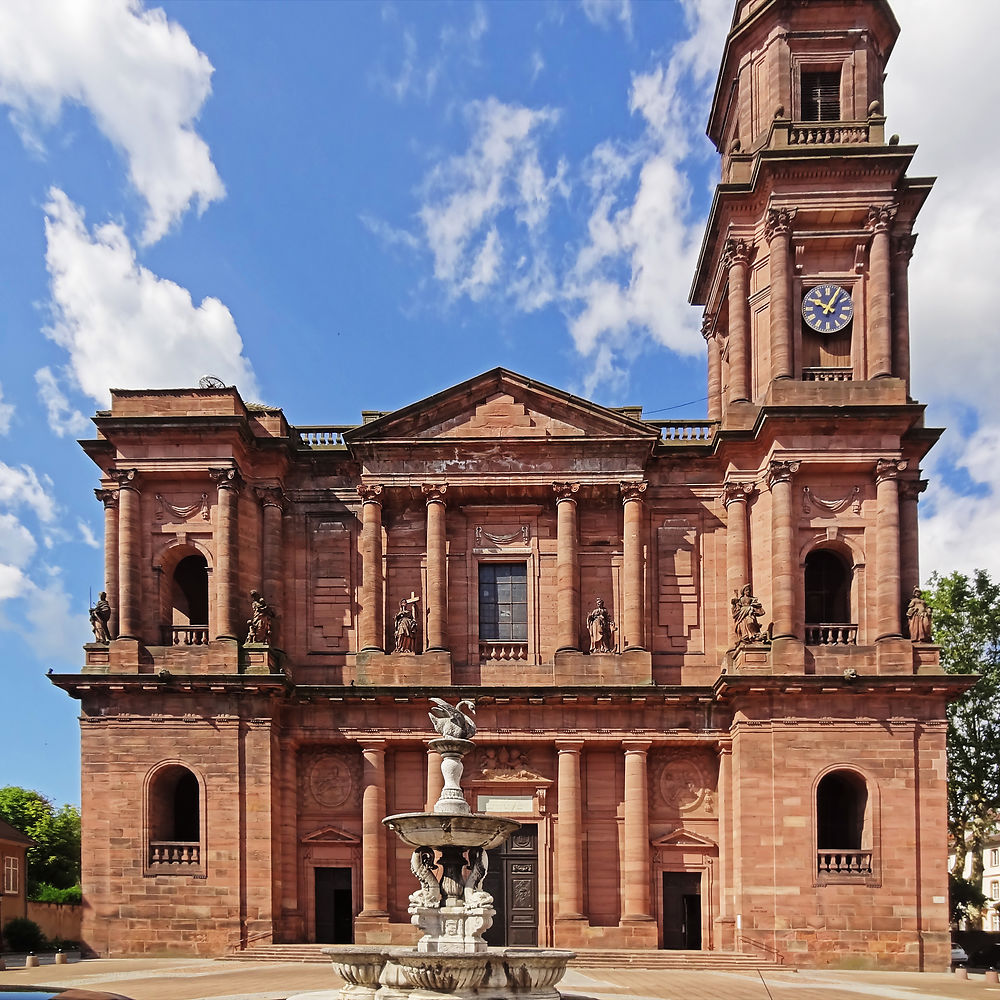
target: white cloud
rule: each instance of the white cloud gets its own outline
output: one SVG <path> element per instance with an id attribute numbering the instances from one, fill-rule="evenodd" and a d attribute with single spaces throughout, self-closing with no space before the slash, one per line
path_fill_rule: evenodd
<path id="1" fill-rule="evenodd" d="M 9 433 L 9 431 L 15 408 L 13 404 L 3 403 L 3 393 L 2 386 L 0 386 L 0 435 Z"/>
<path id="2" fill-rule="evenodd" d="M 27 564 L 37 548 L 37 543 L 31 533 L 14 514 L 0 512 L 0 563 L 17 568 L 23 568 Z"/>
<path id="3" fill-rule="evenodd" d="M 30 146 L 41 147 L 38 125 L 54 125 L 65 101 L 88 107 L 99 129 L 126 157 L 130 180 L 148 205 L 142 240 L 148 244 L 160 239 L 194 201 L 200 211 L 225 194 L 207 145 L 195 131 L 195 122 L 210 91 L 212 67 L 206 56 L 197 50 L 184 30 L 158 9 L 144 10 L 139 0 L 8 0 L 0 5 L 0 101 L 10 106 L 13 120 Z"/>
<path id="4" fill-rule="evenodd" d="M 22 595 L 25 589 L 26 579 L 20 568 L 9 564 L 0 563 L 0 602 Z"/>
<path id="5" fill-rule="evenodd" d="M 57 504 L 35 471 L 29 466 L 25 465 L 15 468 L 0 461 L 0 505 L 10 508 L 26 506 L 34 510 L 37 517 L 44 522 L 53 522 L 57 512 Z"/>
<path id="6" fill-rule="evenodd" d="M 632 38 L 632 11 L 631 0 L 581 0 L 581 5 L 586 18 L 592 23 L 604 29 L 610 28 L 616 24 L 620 25 L 627 37 Z"/>
<path id="7" fill-rule="evenodd" d="M 46 209 L 47 262 L 51 283 L 53 321 L 46 334 L 69 352 L 68 370 L 70 380 L 101 407 L 109 406 L 108 388 L 195 386 L 199 377 L 209 372 L 239 386 L 245 398 L 259 395 L 254 371 L 242 353 L 243 345 L 231 313 L 218 299 L 208 297 L 195 307 L 188 290 L 156 275 L 138 263 L 134 250 L 120 225 L 107 223 L 88 232 L 81 210 L 59 189 L 52 189 Z M 63 393 L 50 369 L 42 369 L 37 377 L 42 391 Z M 55 410 L 57 431 L 66 424 L 57 396 Z"/>
<path id="8" fill-rule="evenodd" d="M 17 628 L 26 636 L 36 654 L 70 665 L 77 670 L 81 643 L 90 639 L 88 615 L 73 610 L 74 602 L 65 589 L 61 569 L 44 567 L 45 579 L 41 585 L 23 577 L 19 596 L 24 598 L 23 615 L 30 626 Z"/>
<path id="9" fill-rule="evenodd" d="M 83 413 L 73 407 L 60 387 L 57 379 L 50 368 L 46 366 L 36 371 L 35 376 L 39 396 L 46 408 L 49 426 L 58 436 L 84 434 L 89 426 L 89 422 Z"/>
<path id="10" fill-rule="evenodd" d="M 90 547 L 97 549 L 103 548 L 102 544 L 88 524 L 81 519 L 77 519 L 77 526 L 81 537 L 84 543 Z"/>

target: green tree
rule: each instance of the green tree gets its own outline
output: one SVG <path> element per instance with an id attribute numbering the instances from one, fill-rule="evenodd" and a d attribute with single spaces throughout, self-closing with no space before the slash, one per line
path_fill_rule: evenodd
<path id="1" fill-rule="evenodd" d="M 930 603 L 933 609 L 934 641 L 941 645 L 942 666 L 948 673 L 980 675 L 976 684 L 948 706 L 948 770 L 949 831 L 955 854 L 952 875 L 962 880 L 969 854 L 971 858 L 969 883 L 977 891 L 982 885 L 984 839 L 995 829 L 1000 813 L 1000 587 L 984 570 L 976 570 L 971 579 L 960 572 L 932 577 Z"/>
<path id="2" fill-rule="evenodd" d="M 48 887 L 67 889 L 80 883 L 81 825 L 79 810 L 74 806 L 67 804 L 55 809 L 50 799 L 38 792 L 16 786 L 0 787 L 0 818 L 35 840 L 37 845 L 28 848 L 26 886 L 29 899 L 34 899 Z"/>

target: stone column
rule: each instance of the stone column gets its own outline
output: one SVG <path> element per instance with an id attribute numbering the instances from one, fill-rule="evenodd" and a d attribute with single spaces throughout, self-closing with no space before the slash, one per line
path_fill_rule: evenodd
<path id="1" fill-rule="evenodd" d="M 891 223 L 896 211 L 895 206 L 873 206 L 869 211 L 867 226 L 872 233 L 869 255 L 869 280 L 868 331 L 869 379 L 893 375 L 892 356 L 890 257 L 889 248 Z"/>
<path id="2" fill-rule="evenodd" d="M 434 806 L 439 799 L 444 786 L 444 781 L 441 766 L 442 759 L 440 754 L 428 747 L 427 752 L 427 774 L 425 811 L 432 812 Z"/>
<path id="3" fill-rule="evenodd" d="M 707 345 L 708 363 L 707 391 L 708 397 L 708 420 L 722 420 L 722 384 L 721 351 L 718 334 L 715 328 L 715 317 L 705 315 L 703 319 L 701 331 Z"/>
<path id="4" fill-rule="evenodd" d="M 447 567 L 446 513 L 445 495 L 448 485 L 424 484 L 422 489 L 426 502 L 426 551 L 427 591 L 425 611 L 426 615 L 426 651 L 444 651 L 448 648 Z"/>
<path id="5" fill-rule="evenodd" d="M 914 588 L 920 586 L 919 558 L 918 509 L 918 497 L 927 487 L 927 480 L 914 479 L 900 482 L 900 561 L 901 591 L 903 603 L 907 602 Z"/>
<path id="6" fill-rule="evenodd" d="M 797 461 L 771 460 L 768 469 L 769 486 L 772 496 L 772 527 L 771 550 L 774 639 L 796 637 L 796 595 L 799 584 L 799 576 L 796 546 L 796 526 L 792 496 L 792 479 L 801 464 Z"/>
<path id="7" fill-rule="evenodd" d="M 623 741 L 625 756 L 624 851 L 624 867 L 623 920 L 650 920 L 650 863 L 647 755 L 651 742 L 647 740 Z"/>
<path id="8" fill-rule="evenodd" d="M 644 568 L 643 494 L 647 488 L 647 482 L 621 482 L 620 487 L 623 505 L 623 610 L 621 624 L 623 648 L 644 650 L 643 594 Z"/>
<path id="9" fill-rule="evenodd" d="M 583 740 L 556 740 L 555 744 L 558 755 L 558 813 L 556 866 L 557 878 L 558 918 L 581 919 L 583 894 L 582 883 L 582 839 L 581 753 L 583 746 Z"/>
<path id="10" fill-rule="evenodd" d="M 792 337 L 791 272 L 789 246 L 791 227 L 797 210 L 788 208 L 772 208 L 767 211 L 765 226 L 765 235 L 769 248 L 770 294 L 769 316 L 770 324 L 770 367 L 772 379 L 792 378 Z"/>
<path id="11" fill-rule="evenodd" d="M 748 272 L 754 249 L 746 240 L 730 238 L 726 240 L 723 263 L 728 270 L 729 288 L 728 292 L 729 330 L 729 385 L 728 402 L 747 401 L 749 397 L 748 351 L 750 324 L 748 293 Z"/>
<path id="12" fill-rule="evenodd" d="M 209 469 L 209 475 L 218 485 L 218 497 L 215 548 L 216 607 L 217 621 L 215 632 L 218 639 L 239 639 L 238 618 L 235 606 L 237 594 L 238 556 L 238 499 L 242 481 L 239 471 L 234 467 Z"/>
<path id="13" fill-rule="evenodd" d="M 758 492 L 755 483 L 727 480 L 723 488 L 722 499 L 728 515 L 726 531 L 727 549 L 727 585 L 730 596 L 740 591 L 750 580 L 749 551 L 749 500 Z"/>
<path id="14" fill-rule="evenodd" d="M 116 638 L 119 633 L 119 606 L 120 602 L 119 583 L 119 493 L 117 489 L 96 489 L 95 497 L 102 502 L 104 507 L 104 535 L 105 539 L 104 566 L 104 589 L 111 607 L 111 617 L 108 624 L 110 638 Z"/>
<path id="15" fill-rule="evenodd" d="M 719 761 L 717 806 L 719 821 L 719 835 L 718 839 L 719 859 L 720 906 L 719 917 L 724 920 L 733 920 L 735 916 L 733 901 L 733 843 L 734 817 L 731 812 L 732 752 L 731 742 L 720 741 L 717 750 Z M 727 950 L 733 946 L 723 942 L 722 947 Z"/>
<path id="16" fill-rule="evenodd" d="M 261 578 L 262 596 L 275 611 L 279 618 L 286 613 L 283 597 L 284 568 L 283 563 L 283 515 L 288 501 L 280 487 L 256 487 L 255 493 L 261 503 L 263 522 L 261 554 L 262 563 Z M 272 624 L 271 644 L 276 643 L 275 629 Z"/>
<path id="17" fill-rule="evenodd" d="M 141 548 L 140 527 L 140 493 L 135 469 L 109 469 L 109 475 L 118 485 L 118 609 L 119 617 L 118 638 L 140 639 L 141 578 L 140 573 Z"/>
<path id="18" fill-rule="evenodd" d="M 579 650 L 581 629 L 578 553 L 578 532 L 576 495 L 580 488 L 578 483 L 561 482 L 553 484 L 557 508 L 557 625 L 556 642 L 557 652 Z"/>
<path id="19" fill-rule="evenodd" d="M 362 485 L 357 488 L 362 500 L 362 522 L 361 545 L 362 573 L 358 647 L 359 651 L 382 651 L 384 642 L 383 574 L 382 560 L 381 485 Z"/>
<path id="20" fill-rule="evenodd" d="M 876 496 L 876 519 L 877 625 L 876 641 L 883 639 L 901 638 L 900 539 L 899 474 L 907 468 L 907 461 L 896 459 L 878 459 L 875 468 Z"/>
<path id="21" fill-rule="evenodd" d="M 910 393 L 910 353 L 909 330 L 908 271 L 916 239 L 915 234 L 906 234 L 893 237 L 891 242 L 892 256 L 892 316 L 893 370 L 896 376 L 904 380 L 908 398 Z"/>
<path id="22" fill-rule="evenodd" d="M 385 764 L 385 740 L 371 739 L 362 743 L 363 763 L 362 833 L 362 894 L 363 908 L 360 917 L 387 917 L 387 858 L 385 830 L 381 822 L 386 813 Z"/>

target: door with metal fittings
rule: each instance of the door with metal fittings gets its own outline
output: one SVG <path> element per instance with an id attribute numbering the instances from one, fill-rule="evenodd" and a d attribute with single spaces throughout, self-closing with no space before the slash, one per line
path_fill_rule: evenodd
<path id="1" fill-rule="evenodd" d="M 315 939 L 317 943 L 345 944 L 353 942 L 352 868 L 346 867 L 316 867 L 315 872 Z"/>
<path id="2" fill-rule="evenodd" d="M 490 946 L 536 946 L 538 939 L 538 833 L 536 824 L 524 824 L 501 846 L 489 852 L 489 868 L 484 888 L 493 895 L 496 914 L 492 928 L 483 935 Z"/>
<path id="3" fill-rule="evenodd" d="M 670 950 L 702 950 L 701 873 L 681 872 L 662 872 L 662 883 L 663 948 Z"/>

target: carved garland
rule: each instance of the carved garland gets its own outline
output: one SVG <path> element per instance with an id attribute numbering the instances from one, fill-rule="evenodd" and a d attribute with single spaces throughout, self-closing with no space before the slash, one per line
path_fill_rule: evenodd
<path id="1" fill-rule="evenodd" d="M 202 519 L 206 521 L 210 520 L 209 498 L 207 493 L 203 493 L 197 502 L 187 505 L 175 505 L 171 503 L 161 494 L 155 494 L 156 507 L 155 520 L 164 521 L 167 511 L 174 517 L 186 521 L 191 515 L 200 510 Z"/>
<path id="2" fill-rule="evenodd" d="M 803 512 L 807 514 L 811 513 L 814 506 L 832 514 L 838 513 L 850 505 L 854 514 L 860 514 L 862 500 L 860 486 L 854 486 L 844 497 L 833 500 L 824 500 L 811 491 L 810 487 L 803 486 Z"/>
<path id="3" fill-rule="evenodd" d="M 477 525 L 475 529 L 475 537 L 477 545 L 481 544 L 483 537 L 496 545 L 506 545 L 511 543 L 520 537 L 523 544 L 527 546 L 529 539 L 529 525 L 523 525 L 517 530 L 508 534 L 496 534 L 486 531 L 482 525 Z"/>

